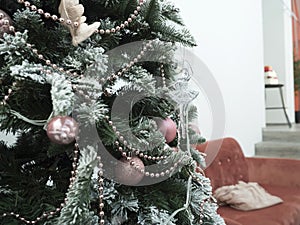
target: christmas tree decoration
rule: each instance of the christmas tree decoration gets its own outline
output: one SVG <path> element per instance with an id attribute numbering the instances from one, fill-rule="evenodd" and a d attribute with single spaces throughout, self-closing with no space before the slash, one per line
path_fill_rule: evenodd
<path id="1" fill-rule="evenodd" d="M 97 30 L 100 25 L 100 22 L 95 22 L 90 25 L 85 24 L 86 18 L 87 17 L 83 16 L 82 16 L 84 12 L 84 8 L 82 4 L 79 4 L 79 0 L 61 0 L 61 2 L 59 8 L 59 12 L 61 16 L 61 21 L 63 20 L 65 25 L 69 28 L 72 38 L 73 45 L 76 46 L 80 43 L 88 38 Z M 72 27 L 71 24 L 72 26 L 72 21 L 75 21 Z"/>
<path id="2" fill-rule="evenodd" d="M 188 69 L 177 70 L 175 57 L 178 43 L 191 48 L 196 45 L 190 32 L 185 28 L 178 9 L 167 0 L 81 0 L 50 0 L 44 1 L 0 0 L 1 7 L 7 14 L 0 11 L 0 35 L 7 33 L 0 43 L 0 72 L 2 103 L 0 107 L 0 131 L 18 133 L 17 142 L 11 147 L 0 141 L 0 225 L 13 224 L 42 224 L 47 225 L 66 224 L 113 225 L 118 224 L 165 225 L 201 225 L 205 224 L 224 225 L 224 221 L 217 213 L 217 205 L 212 198 L 212 188 L 202 169 L 205 156 L 196 150 L 190 130 L 190 115 L 195 119 L 197 114 L 190 104 L 199 92 L 188 90 L 188 82 L 192 73 L 185 73 Z M 195 127 L 194 132 L 198 141 L 200 135 Z M 76 121 L 67 115 L 76 115 Z M 165 118 L 156 121 L 152 118 Z M 69 44 L 71 35 L 73 45 Z"/>
<path id="3" fill-rule="evenodd" d="M 76 121 L 71 117 L 65 116 L 57 116 L 53 118 L 52 118 L 47 125 L 47 134 L 50 140 L 55 143 L 60 144 L 69 144 L 75 141 L 75 139 L 78 133 L 78 125 Z"/>
<path id="4" fill-rule="evenodd" d="M 122 158 L 117 165 L 116 164 L 115 171 L 116 181 L 122 184 L 128 185 L 131 186 L 136 185 L 143 179 L 144 175 L 145 174 L 141 171 L 144 171 L 145 167 L 143 162 L 140 158 L 136 157 L 131 157 L 133 158 Z"/>
<path id="5" fill-rule="evenodd" d="M 4 11 L 0 9 L 0 38 L 2 38 L 5 32 L 6 33 L 11 33 L 11 29 L 13 28 L 10 28 L 10 24 L 12 24 L 12 21 L 8 14 L 4 12 Z"/>
<path id="6" fill-rule="evenodd" d="M 191 74 L 189 74 L 189 70 L 186 68 L 184 68 L 180 75 L 180 76 L 177 81 L 175 81 L 173 85 L 173 89 L 170 93 L 171 98 L 175 100 L 178 104 L 179 105 L 180 113 L 181 137 L 185 139 L 188 132 L 188 124 L 187 111 L 189 103 L 193 100 L 198 96 L 199 92 L 190 90 L 188 86 L 188 83 L 191 78 Z"/>
<path id="7" fill-rule="evenodd" d="M 168 118 L 167 118 L 163 120 L 159 119 L 157 121 L 158 126 L 158 130 L 163 134 L 165 138 L 167 143 L 169 143 L 173 141 L 176 137 L 177 133 L 177 128 L 176 124 L 172 119 Z"/>

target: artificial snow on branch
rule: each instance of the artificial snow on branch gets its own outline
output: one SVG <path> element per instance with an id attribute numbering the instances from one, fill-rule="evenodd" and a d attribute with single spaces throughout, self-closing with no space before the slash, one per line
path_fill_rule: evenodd
<path id="1" fill-rule="evenodd" d="M 102 76 L 106 75 L 107 69 L 107 56 L 102 53 L 104 53 L 104 49 L 99 47 L 94 47 L 88 44 L 84 47 L 85 48 L 81 47 L 76 48 L 76 50 L 67 56 L 63 59 L 63 63 L 67 69 L 74 72 L 75 71 L 83 71 L 86 75 L 90 76 L 94 76 L 95 80 L 98 76 Z"/>
<path id="2" fill-rule="evenodd" d="M 16 79 L 19 80 L 31 80 L 41 84 L 43 84 L 47 83 L 46 77 L 47 75 L 41 71 L 41 65 L 39 64 L 32 64 L 30 63 L 26 60 L 25 59 L 22 63 L 22 65 L 17 65 L 10 67 L 11 72 L 10 75 Z"/>
<path id="3" fill-rule="evenodd" d="M 55 224 L 67 225 L 72 224 L 78 225 L 81 224 L 91 225 L 96 223 L 92 223 L 94 215 L 94 213 L 89 210 L 90 198 L 91 189 L 90 184 L 92 177 L 93 169 L 96 165 L 96 160 L 97 154 L 95 146 L 90 145 L 85 147 L 81 149 L 81 156 L 79 159 L 78 174 L 76 179 L 73 185 L 67 194 L 67 198 L 68 200 L 59 217 L 56 219 Z"/>
<path id="4" fill-rule="evenodd" d="M 4 34 L 3 39 L 0 39 L 0 55 L 4 55 L 4 58 L 7 64 L 10 65 L 16 64 L 24 60 L 24 56 L 26 55 L 27 46 L 26 45 L 28 37 L 28 33 L 29 32 L 25 31 L 23 33 L 19 32 L 16 32 L 15 35 L 11 35 L 6 33 Z"/>
<path id="5" fill-rule="evenodd" d="M 73 108 L 74 100 L 74 95 L 71 82 L 66 79 L 65 77 L 60 75 L 56 73 L 51 74 L 53 75 L 47 77 L 48 81 L 51 85 L 52 86 L 51 91 L 52 102 L 53 108 L 53 112 L 54 112 L 53 116 L 60 115 L 68 115 L 72 112 Z"/>

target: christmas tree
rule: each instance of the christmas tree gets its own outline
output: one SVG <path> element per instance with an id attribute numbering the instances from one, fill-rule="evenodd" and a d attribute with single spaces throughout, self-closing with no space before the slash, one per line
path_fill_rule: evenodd
<path id="1" fill-rule="evenodd" d="M 188 91 L 187 84 L 191 75 L 187 68 L 174 60 L 177 44 L 189 47 L 195 46 L 194 39 L 184 25 L 177 8 L 170 2 L 163 0 L 84 0 L 31 0 L 0 0 L 0 77 L 1 87 L 0 130 L 14 133 L 18 138 L 14 145 L 8 146 L 4 141 L 0 142 L 0 224 L 6 225 L 23 224 L 58 224 L 62 225 L 103 224 L 177 225 L 224 224 L 223 219 L 216 213 L 217 205 L 214 201 L 209 180 L 202 172 L 205 157 L 193 147 L 204 141 L 188 122 L 197 116 L 195 107 L 189 104 L 198 94 L 194 91 Z"/>

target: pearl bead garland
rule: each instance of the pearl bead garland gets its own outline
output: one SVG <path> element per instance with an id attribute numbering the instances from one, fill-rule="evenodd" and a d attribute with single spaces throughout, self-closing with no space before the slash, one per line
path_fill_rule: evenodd
<path id="1" fill-rule="evenodd" d="M 4 96 L 4 98 L 0 104 L 2 105 L 6 105 L 8 100 L 9 100 L 10 97 L 13 91 L 12 88 L 9 88 L 8 90 L 8 94 Z M 17 83 L 13 83 L 13 86 L 17 85 L 15 84 Z"/>
<path id="2" fill-rule="evenodd" d="M 152 47 L 153 49 L 153 45 L 152 45 L 154 41 L 153 40 L 149 40 L 144 46 L 142 50 L 140 51 L 136 57 L 127 64 L 126 65 L 122 70 L 116 73 L 111 74 L 110 76 L 105 79 L 103 77 L 100 81 L 102 84 L 106 82 L 107 81 L 111 82 L 115 81 L 118 77 L 122 77 L 123 76 L 125 72 L 129 71 L 131 67 L 132 67 L 139 62 L 140 59 L 144 56 L 146 51 L 149 51 Z"/>
<path id="3" fill-rule="evenodd" d="M 78 27 L 79 23 L 76 21 L 72 21 L 68 19 L 60 17 L 54 14 L 52 16 L 50 13 L 46 12 L 42 9 L 37 8 L 36 6 L 31 4 L 29 1 L 21 0 L 17 0 L 18 3 L 22 4 L 26 7 L 32 11 L 36 12 L 41 15 L 42 15 L 47 19 L 52 19 L 53 21 L 57 21 L 60 23 L 70 26 Z M 139 0 L 138 5 L 134 11 L 128 18 L 128 19 L 119 25 L 113 28 L 104 30 L 104 29 L 95 30 L 95 34 L 96 33 L 103 35 L 105 34 L 108 35 L 112 33 L 115 33 L 119 31 L 129 25 L 129 23 L 133 22 L 133 20 L 137 18 L 137 16 L 141 10 L 141 6 L 145 3 L 145 0 Z"/>
<path id="4" fill-rule="evenodd" d="M 204 200 L 200 205 L 200 217 L 199 221 L 198 221 L 200 225 L 204 224 L 203 223 L 204 214 L 203 216 L 204 209 L 204 205 L 207 200 Z"/>
<path id="5" fill-rule="evenodd" d="M 162 78 L 163 87 L 166 87 L 166 80 L 165 75 L 164 64 L 161 64 L 160 66 L 160 70 Z"/>
<path id="6" fill-rule="evenodd" d="M 142 158 L 155 161 L 158 161 L 169 158 L 167 157 L 169 156 L 149 156 L 144 154 L 139 150 L 131 146 L 125 139 L 117 129 L 116 126 L 115 127 L 113 123 L 111 120 L 110 121 L 108 116 L 106 116 L 106 119 L 108 123 L 118 137 L 119 141 L 116 141 L 115 144 L 117 146 L 118 150 L 122 155 L 122 156 L 126 158 L 130 158 L 130 156 L 129 155 L 133 153 L 141 158 Z M 120 141 L 122 145 L 131 151 L 131 152 L 128 153 L 124 152 L 124 148 L 120 146 Z"/>
<path id="7" fill-rule="evenodd" d="M 99 223 L 100 225 L 104 225 L 105 221 L 104 220 L 104 210 L 103 212 L 104 205 L 103 200 L 104 196 L 103 193 L 103 189 L 104 181 L 102 177 L 103 175 L 103 165 L 101 161 L 101 157 L 99 156 L 97 157 L 99 170 L 98 175 L 98 179 L 99 187 L 98 185 L 99 202 L 99 215 L 100 219 Z"/>
<path id="8" fill-rule="evenodd" d="M 2 214 L 2 217 L 12 216 L 21 221 L 27 224 L 35 224 L 42 220 L 46 219 L 49 216 L 53 216 L 61 212 L 62 209 L 66 204 L 68 200 L 69 199 L 65 198 L 63 203 L 61 203 L 59 207 L 58 207 L 53 211 L 48 212 L 44 212 L 41 216 L 38 217 L 34 220 L 28 220 L 24 218 L 26 217 L 21 216 L 15 212 L 5 213 Z M 78 173 L 77 166 L 78 168 L 78 160 L 79 152 L 78 145 L 79 144 L 75 143 L 74 148 L 74 155 L 73 159 L 71 175 L 69 187 L 67 191 L 68 192 L 73 185 L 75 180 Z"/>
<path id="9" fill-rule="evenodd" d="M 111 74 L 110 76 L 105 79 L 103 77 L 99 82 L 103 84 L 107 81 L 112 82 L 116 80 L 119 77 L 123 76 L 125 72 L 129 71 L 129 69 L 137 63 L 138 63 L 140 59 L 144 56 L 146 51 L 148 51 L 153 47 L 152 43 L 153 45 L 154 40 L 148 40 L 147 42 L 137 56 L 132 60 L 120 71 L 116 73 Z M 53 69 L 61 73 L 65 73 L 67 75 L 71 75 L 75 77 L 79 77 L 78 76 L 82 77 L 83 75 L 75 72 L 71 73 L 70 71 L 66 71 L 64 68 L 60 67 L 56 64 L 53 64 L 49 59 L 45 59 L 43 55 L 39 53 L 37 49 L 33 48 L 33 44 L 26 43 L 26 45 L 35 55 L 47 65 L 51 67 Z M 51 74 L 53 72 L 50 70 L 46 70 L 41 67 L 41 72 L 43 72 L 47 74 Z M 15 36 L 15 29 L 11 24 L 10 28 L 10 32 L 11 30 Z M 0 19 L 3 18 L 4 14 L 0 12 Z M 10 21 L 6 20 L 5 19 L 5 24 L 6 22 L 8 26 Z M 107 93 L 103 93 L 107 96 L 109 96 L 109 94 Z M 74 89 L 76 89 L 76 86 L 74 86 Z"/>
<path id="10" fill-rule="evenodd" d="M 45 57 L 41 54 L 39 53 L 37 49 L 33 48 L 33 45 L 28 43 L 26 45 L 29 49 L 30 50 L 38 57 L 38 59 L 42 60 L 45 64 L 49 66 L 53 69 L 61 73 L 66 73 L 64 74 L 75 76 L 73 77 L 79 76 L 78 73 L 74 72 L 72 73 L 69 71 L 65 71 L 65 69 L 57 65 L 52 63 L 49 59 L 45 59 Z M 41 71 L 46 73 L 47 74 L 51 74 L 51 70 L 44 70 L 41 66 Z"/>
<path id="11" fill-rule="evenodd" d="M 132 161 L 130 164 L 132 167 L 138 171 L 143 174 L 147 177 L 154 178 L 158 178 L 163 177 L 172 173 L 173 173 L 182 162 L 183 160 L 181 159 L 177 161 L 179 162 L 175 162 L 174 165 L 164 171 L 158 172 L 160 173 L 149 172 L 139 168 L 139 166 L 135 165 L 136 164 Z M 131 160 L 131 157 L 125 156 L 126 160 L 129 161 Z"/>
<path id="12" fill-rule="evenodd" d="M 142 158 L 155 161 L 160 161 L 168 158 L 168 156 L 151 156 L 143 154 L 141 151 L 129 145 L 127 141 L 125 139 L 113 124 L 113 122 L 108 118 L 110 117 L 106 116 L 106 119 L 108 123 L 112 128 L 118 137 L 119 141 L 116 141 L 115 144 L 118 147 L 118 151 L 120 151 L 122 155 L 122 157 L 126 158 L 126 160 L 130 161 L 132 157 L 131 158 L 132 153 L 133 153 L 139 157 Z M 170 174 L 171 173 L 176 170 L 177 167 L 182 163 L 183 159 L 178 160 L 180 161 L 174 163 L 174 165 L 164 171 L 162 171 L 159 173 L 153 173 L 142 170 L 133 162 L 132 161 L 130 165 L 135 169 L 142 173 L 146 176 L 152 178 L 156 178 L 163 177 Z M 132 152 L 124 152 L 124 148 L 120 146 L 120 142 L 128 149 Z"/>

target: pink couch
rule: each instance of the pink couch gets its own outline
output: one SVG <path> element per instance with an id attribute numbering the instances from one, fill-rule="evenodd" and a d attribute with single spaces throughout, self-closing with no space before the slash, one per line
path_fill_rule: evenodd
<path id="1" fill-rule="evenodd" d="M 222 186 L 235 184 L 240 180 L 247 182 L 257 182 L 266 189 L 266 191 L 283 199 L 284 203 L 267 208 L 245 212 L 234 209 L 228 206 L 220 206 L 218 213 L 224 218 L 227 225 L 300 225 L 300 160 L 272 158 L 265 158 L 245 157 L 238 142 L 231 138 L 224 138 L 219 150 L 216 155 L 213 162 L 209 165 L 205 171 L 206 176 L 211 179 L 213 190 Z M 197 149 L 210 155 L 209 151 L 218 147 L 219 140 L 215 140 L 197 146 Z M 207 148 L 208 144 L 211 147 Z"/>

